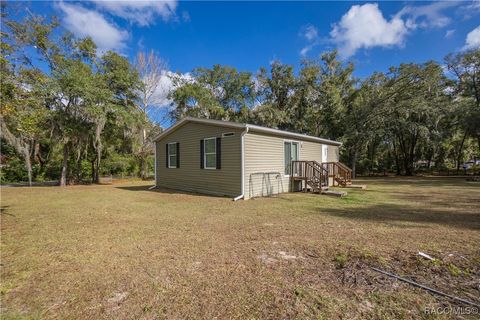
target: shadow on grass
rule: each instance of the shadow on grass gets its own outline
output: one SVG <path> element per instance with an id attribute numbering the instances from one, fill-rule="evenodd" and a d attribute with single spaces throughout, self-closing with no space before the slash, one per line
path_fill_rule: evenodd
<path id="1" fill-rule="evenodd" d="M 0 214 L 3 215 L 7 215 L 15 217 L 16 216 L 12 214 L 7 212 L 9 207 L 10 206 L 0 206 Z"/>
<path id="2" fill-rule="evenodd" d="M 59 186 L 59 182 L 57 181 L 47 181 L 45 182 L 32 182 L 32 183 L 31 187 L 27 182 L 11 183 L 4 184 L 0 185 L 0 187 L 5 188 L 18 188 L 45 187 Z"/>
<path id="3" fill-rule="evenodd" d="M 163 194 L 182 195 L 198 196 L 204 197 L 225 198 L 232 198 L 228 196 L 213 195 L 211 194 L 205 194 L 194 192 L 165 188 L 155 188 L 151 189 L 152 186 L 148 185 L 146 186 L 143 185 L 139 186 L 118 186 L 114 188 L 123 190 L 132 191 L 145 191 L 159 193 Z"/>
<path id="4" fill-rule="evenodd" d="M 399 199 L 405 200 L 410 202 L 423 203 L 438 207 L 449 208 L 453 211 L 458 210 L 464 208 L 472 208 L 476 204 L 480 203 L 480 192 L 476 193 L 468 192 L 464 193 L 460 193 L 452 195 L 444 192 L 434 192 L 423 194 L 408 192 L 396 192 L 395 197 Z M 480 208 L 478 211 L 480 214 Z"/>
<path id="5" fill-rule="evenodd" d="M 418 177 L 360 177 L 354 181 L 354 183 L 365 184 L 372 183 L 376 185 L 406 186 L 410 185 L 416 187 L 464 187 L 468 186 L 473 188 L 478 187 L 480 188 L 480 183 L 470 182 L 465 179 L 468 177 Z"/>
<path id="6" fill-rule="evenodd" d="M 477 230 L 480 230 L 480 212 L 470 211 L 459 212 L 458 210 L 444 211 L 436 209 L 422 208 L 415 208 L 411 206 L 388 204 L 379 204 L 370 206 L 357 208 L 318 208 L 322 213 L 337 217 L 374 223 L 384 223 L 393 225 L 397 227 L 426 227 L 436 224 L 450 227 Z M 417 225 L 412 226 L 412 222 Z"/>

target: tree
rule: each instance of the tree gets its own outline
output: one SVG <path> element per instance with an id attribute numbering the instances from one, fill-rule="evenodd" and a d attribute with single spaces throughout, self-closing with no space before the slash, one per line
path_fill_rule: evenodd
<path id="1" fill-rule="evenodd" d="M 388 89 L 394 92 L 386 102 L 388 115 L 385 119 L 385 125 L 393 140 L 394 152 L 400 162 L 405 175 L 413 175 L 415 160 L 419 159 L 417 147 L 421 141 L 427 139 L 435 129 L 439 119 L 443 116 L 445 107 L 448 101 L 445 92 L 447 85 L 447 80 L 440 66 L 432 61 L 422 65 L 410 64 L 403 64 L 396 68 L 391 68 L 389 76 Z"/>
<path id="2" fill-rule="evenodd" d="M 234 68 L 226 66 L 214 65 L 212 69 L 204 68 L 198 68 L 194 70 L 193 74 L 196 81 L 209 90 L 211 95 L 223 109 L 225 118 L 235 120 L 239 114 L 241 114 L 243 110 L 251 108 L 253 106 L 255 95 L 254 88 L 254 84 L 252 80 L 252 75 L 248 72 L 239 72 Z"/>
<path id="3" fill-rule="evenodd" d="M 123 123 L 126 122 L 127 118 L 133 120 L 134 127 L 147 128 L 152 128 L 151 124 L 146 116 L 146 109 L 142 109 L 138 104 L 143 83 L 141 81 L 137 70 L 129 63 L 127 59 L 114 52 L 110 51 L 102 56 L 100 72 L 104 80 L 109 91 L 107 116 L 117 118 Z M 146 178 L 146 168 L 145 159 L 141 163 L 141 177 Z M 151 146 L 145 139 L 141 139 L 141 147 L 144 148 Z M 148 153 L 145 150 L 142 154 L 145 158 Z"/>
<path id="4" fill-rule="evenodd" d="M 91 164 L 91 180 L 98 183 L 101 171 L 101 160 L 104 155 L 103 132 L 107 124 L 117 125 L 115 121 L 109 121 L 109 118 L 138 114 L 135 103 L 139 86 L 138 75 L 126 59 L 113 52 L 108 52 L 101 56 L 97 53 L 95 43 L 89 38 L 77 39 L 68 33 L 59 36 L 55 29 L 57 25 L 54 21 L 48 22 L 46 18 L 31 15 L 21 22 L 10 22 L 9 26 L 18 52 L 21 53 L 34 50 L 36 60 L 43 60 L 48 70 L 45 74 L 43 82 L 33 81 L 34 85 L 27 86 L 30 91 L 40 87 L 39 97 L 43 97 L 44 108 L 50 111 L 50 121 L 45 121 L 52 126 L 48 129 L 55 137 L 54 141 L 62 147 L 62 160 L 60 178 L 60 185 L 65 186 L 71 177 L 77 182 L 84 179 L 83 161 L 89 160 Z M 23 65 L 40 72 L 32 66 L 32 59 L 27 55 L 22 55 Z"/>
<path id="5" fill-rule="evenodd" d="M 313 61 L 304 60 L 295 85 L 295 91 L 293 97 L 292 114 L 294 126 L 294 130 L 298 132 L 307 133 L 311 132 L 312 125 L 315 121 L 316 116 L 315 109 L 319 100 L 319 88 L 321 84 L 321 66 L 317 63 Z"/>
<path id="6" fill-rule="evenodd" d="M 324 53 L 321 58 L 320 65 L 321 70 L 319 91 L 316 103 L 313 108 L 314 116 L 310 118 L 314 121 L 310 125 L 312 134 L 328 137 L 332 139 L 340 139 L 345 129 L 345 124 L 343 118 L 353 93 L 355 80 L 352 75 L 354 69 L 353 64 L 349 63 L 345 65 L 338 60 L 337 51 Z"/>
<path id="7" fill-rule="evenodd" d="M 393 67 L 386 73 L 375 73 L 361 81 L 353 76 L 354 64 L 338 60 L 336 51 L 324 53 L 319 59 L 302 61 L 298 72 L 290 65 L 277 61 L 253 75 L 228 66 L 215 65 L 210 68 L 196 68 L 187 76 L 168 72 L 166 64 L 155 52 L 137 54 L 134 68 L 126 58 L 114 52 L 99 53 L 91 38 L 80 39 L 58 30 L 57 19 L 28 14 L 22 21 L 8 19 L 6 5 L 2 2 L 2 18 L 0 68 L 2 102 L 0 116 L 1 142 L 7 145 L 8 158 L 15 158 L 1 169 L 9 179 L 59 179 L 61 185 L 86 181 L 99 182 L 100 176 L 106 173 L 139 173 L 143 179 L 148 175 L 151 140 L 161 129 L 151 119 L 165 101 L 163 83 L 171 80 L 174 89 L 166 97 L 173 103 L 169 115 L 174 121 L 188 116 L 246 122 L 343 141 L 340 159 L 349 163 L 355 172 L 367 174 L 393 171 L 399 174 L 414 175 L 418 163 L 436 164 L 437 169 L 454 166 L 459 170 L 466 157 L 478 157 L 480 148 L 480 49 L 449 55 L 445 60 L 452 77 L 445 77 L 443 69 L 435 62 L 420 64 L 406 63 Z M 9 174 L 24 164 L 26 174 Z"/>
<path id="8" fill-rule="evenodd" d="M 283 64 L 279 61 L 275 61 L 270 66 L 270 73 L 265 68 L 261 68 L 257 76 L 258 88 L 258 96 L 259 106 L 256 108 L 254 118 L 257 123 L 268 126 L 278 127 L 279 129 L 292 130 L 294 126 L 293 113 L 293 97 L 296 87 L 296 80 L 293 71 L 293 66 Z"/>
<path id="9" fill-rule="evenodd" d="M 188 115 L 197 117 L 228 120 L 247 120 L 249 116 L 249 110 L 253 107 L 255 99 L 254 83 L 251 74 L 247 72 L 238 72 L 233 68 L 225 66 L 215 65 L 212 69 L 202 68 L 195 69 L 192 73 L 193 80 L 186 80 L 179 77 L 173 77 L 174 85 L 175 89 L 170 93 L 169 97 L 173 102 L 174 108 L 171 113 L 171 118 L 177 120 Z"/>
<path id="10" fill-rule="evenodd" d="M 33 68 L 29 68 L 29 60 L 22 52 L 22 43 L 17 41 L 11 31 L 19 26 L 16 23 L 6 19 L 6 8 L 2 2 L 2 19 L 9 32 L 2 30 L 1 35 L 0 58 L 1 98 L 0 126 L 2 138 L 9 144 L 15 148 L 16 152 L 22 156 L 27 172 L 29 185 L 32 185 L 32 153 L 34 150 L 35 143 L 43 134 L 42 124 L 48 116 L 47 110 L 44 106 L 44 98 L 39 89 L 44 85 L 46 77 L 39 69 Z M 53 21 L 52 24 L 45 26 L 45 30 L 50 30 L 55 24 Z M 37 32 L 43 32 L 40 28 Z"/>
<path id="11" fill-rule="evenodd" d="M 223 119 L 225 114 L 224 110 L 215 99 L 212 95 L 210 90 L 206 88 L 201 84 L 194 82 L 183 83 L 170 93 L 169 97 L 175 106 L 169 114 L 172 119 L 177 121 L 186 116 L 190 116 L 211 119 Z M 179 82 L 183 80 L 176 79 L 175 82 Z"/>
<path id="12" fill-rule="evenodd" d="M 462 139 L 461 148 L 463 148 L 465 139 L 470 136 L 477 140 L 478 148 L 480 152 L 480 49 L 476 49 L 452 55 L 448 55 L 445 59 L 448 69 L 454 76 L 456 83 L 453 87 L 455 93 L 457 97 L 457 102 L 460 106 L 459 115 L 459 121 L 463 130 L 464 139 Z"/>
<path id="13" fill-rule="evenodd" d="M 345 155 L 349 162 L 352 169 L 352 174 L 355 178 L 357 171 L 357 163 L 361 154 L 371 142 L 378 141 L 380 136 L 384 136 L 383 123 L 380 110 L 382 108 L 383 92 L 383 87 L 386 81 L 386 77 L 381 73 L 376 73 L 363 81 L 352 96 L 351 101 L 346 107 L 346 111 L 343 120 L 345 124 L 343 140 L 345 144 Z M 372 158 L 370 163 L 374 162 Z"/>
<path id="14" fill-rule="evenodd" d="M 168 93 L 162 82 L 167 76 L 168 67 L 166 62 L 162 59 L 152 50 L 148 55 L 144 52 L 139 52 L 136 57 L 134 65 L 141 82 L 138 90 L 139 102 L 137 105 L 143 117 L 141 124 L 139 139 L 139 147 L 137 153 L 140 163 L 140 173 L 143 180 L 147 177 L 147 158 L 151 153 L 152 147 L 152 143 L 151 139 L 153 136 L 152 132 L 158 132 L 149 120 L 149 114 L 155 116 L 156 112 L 160 107 Z"/>

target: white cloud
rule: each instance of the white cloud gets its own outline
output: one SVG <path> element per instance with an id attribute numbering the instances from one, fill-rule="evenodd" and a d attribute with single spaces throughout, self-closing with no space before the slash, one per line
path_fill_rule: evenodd
<path id="1" fill-rule="evenodd" d="M 93 0 L 99 8 L 104 10 L 111 14 L 122 18 L 134 24 L 141 26 L 147 26 L 153 24 L 158 15 L 165 21 L 166 21 L 175 16 L 175 12 L 177 5 L 177 0 L 162 1 L 148 0 L 149 1 L 121 0 L 113 1 Z"/>
<path id="2" fill-rule="evenodd" d="M 318 36 L 318 32 L 317 28 L 311 25 L 309 25 L 303 28 L 303 32 L 301 32 L 302 36 L 306 38 L 307 40 L 311 41 L 317 38 Z"/>
<path id="3" fill-rule="evenodd" d="M 308 44 L 300 50 L 300 55 L 304 57 L 305 56 L 317 45 L 319 40 L 318 37 L 318 30 L 315 26 L 311 25 L 307 25 L 302 27 L 300 33 L 299 31 L 299 36 L 300 36 L 308 41 Z"/>
<path id="4" fill-rule="evenodd" d="M 449 29 L 451 30 L 447 30 L 444 37 L 447 38 L 448 38 L 452 37 L 455 32 L 455 29 Z"/>
<path id="5" fill-rule="evenodd" d="M 471 2 L 466 5 L 461 6 L 457 11 L 458 14 L 465 20 L 467 20 L 480 13 L 480 1 L 476 0 Z"/>
<path id="6" fill-rule="evenodd" d="M 313 47 L 313 45 L 309 45 L 305 46 L 305 47 L 301 49 L 300 54 L 302 56 L 306 56 L 308 53 Z"/>
<path id="7" fill-rule="evenodd" d="M 377 4 L 372 4 L 368 3 L 363 5 L 355 5 L 341 18 L 340 22 L 334 25 L 330 35 L 332 39 L 338 46 L 339 52 L 342 57 L 348 57 L 354 54 L 358 49 L 378 46 L 383 47 L 402 46 L 405 38 L 408 32 L 408 29 L 401 17 L 395 16 L 389 21 L 385 19 Z"/>
<path id="8" fill-rule="evenodd" d="M 193 77 L 188 73 L 175 73 L 171 71 L 164 70 L 157 86 L 153 95 L 152 99 L 154 102 L 154 107 L 160 108 L 169 106 L 172 101 L 168 97 L 169 93 L 173 90 L 182 85 L 186 83 L 194 81 Z"/>
<path id="9" fill-rule="evenodd" d="M 115 25 L 106 20 L 104 16 L 95 11 L 89 10 L 81 6 L 59 2 L 58 7 L 65 15 L 63 18 L 63 22 L 66 28 L 79 37 L 91 37 L 98 47 L 100 53 L 110 50 L 122 51 L 126 46 L 126 42 L 129 37 L 129 33 L 116 27 Z"/>
<path id="10" fill-rule="evenodd" d="M 174 84 L 171 77 L 176 76 L 173 72 L 169 71 L 163 71 L 159 82 L 153 95 L 152 100 L 154 100 L 157 107 L 163 107 L 168 105 L 172 102 L 168 99 L 168 95 L 174 88 Z"/>
<path id="11" fill-rule="evenodd" d="M 406 6 L 396 14 L 389 20 L 384 17 L 377 4 L 369 3 L 362 5 L 355 5 L 341 18 L 340 22 L 336 23 L 330 33 L 331 39 L 338 47 L 341 56 L 345 58 L 355 54 L 357 50 L 364 48 L 381 47 L 400 47 L 404 45 L 406 36 L 410 33 L 417 29 L 434 28 L 442 28 L 451 23 L 451 19 L 444 12 L 448 9 L 460 4 L 457 2 L 435 2 L 431 4 L 420 6 Z M 452 36 L 455 30 L 447 30 L 444 38 Z"/>
<path id="12" fill-rule="evenodd" d="M 428 5 L 420 6 L 406 6 L 396 15 L 399 19 L 405 17 L 405 23 L 409 29 L 424 28 L 441 28 L 446 26 L 451 23 L 451 19 L 442 12 L 454 6 L 457 6 L 459 3 L 451 1 L 453 2 L 436 2 Z"/>
<path id="13" fill-rule="evenodd" d="M 466 39 L 464 49 L 467 50 L 480 48 L 480 26 L 479 26 L 476 28 L 468 33 Z"/>

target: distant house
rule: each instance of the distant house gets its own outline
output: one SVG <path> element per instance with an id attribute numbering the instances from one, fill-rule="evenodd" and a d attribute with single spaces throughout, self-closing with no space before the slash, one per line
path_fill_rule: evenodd
<path id="1" fill-rule="evenodd" d="M 228 196 L 238 199 L 246 199 L 292 191 L 313 191 L 320 192 L 335 184 L 346 185 L 350 183 L 350 170 L 339 162 L 339 152 L 340 142 L 306 135 L 248 124 L 187 117 L 160 134 L 155 139 L 155 186 L 207 194 Z"/>

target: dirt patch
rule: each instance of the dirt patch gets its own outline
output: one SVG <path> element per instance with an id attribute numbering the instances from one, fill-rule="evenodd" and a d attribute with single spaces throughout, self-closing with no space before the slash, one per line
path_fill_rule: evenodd
<path id="1" fill-rule="evenodd" d="M 288 254 L 284 251 L 279 251 L 278 254 L 282 259 L 287 260 L 293 260 L 298 259 L 298 257 L 294 255 Z"/>

